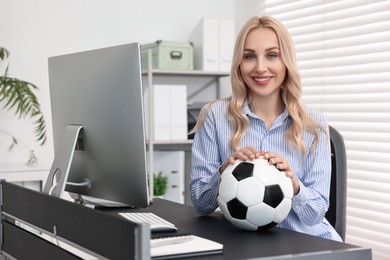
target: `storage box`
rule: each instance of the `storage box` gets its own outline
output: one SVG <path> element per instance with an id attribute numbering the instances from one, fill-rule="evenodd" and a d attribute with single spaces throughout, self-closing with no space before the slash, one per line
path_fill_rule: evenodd
<path id="1" fill-rule="evenodd" d="M 158 40 L 157 42 L 141 45 L 141 57 L 142 69 L 148 69 L 148 57 L 149 49 L 151 49 L 152 55 L 152 69 L 161 69 L 184 70 L 193 70 L 193 45 L 189 42 L 182 42 L 166 41 Z"/>

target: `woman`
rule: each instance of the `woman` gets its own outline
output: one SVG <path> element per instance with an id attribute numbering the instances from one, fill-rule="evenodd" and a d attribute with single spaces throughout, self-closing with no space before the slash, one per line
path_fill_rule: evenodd
<path id="1" fill-rule="evenodd" d="M 218 207 L 217 198 L 220 175 L 229 164 L 233 164 L 236 159 L 249 160 L 263 156 L 279 169 L 285 171 L 286 175 L 292 179 L 294 194 L 292 201 L 292 209 L 286 219 L 277 226 L 333 240 L 341 241 L 340 237 L 324 216 L 329 206 L 329 197 L 331 170 L 331 158 L 327 123 L 324 117 L 304 106 L 301 101 L 302 87 L 297 67 L 294 47 L 288 31 L 280 22 L 271 17 L 253 17 L 244 25 L 236 40 L 231 72 L 232 97 L 214 101 L 204 107 L 193 131 L 196 132 L 192 149 L 192 167 L 190 189 L 193 206 L 200 215 L 209 215 Z"/>

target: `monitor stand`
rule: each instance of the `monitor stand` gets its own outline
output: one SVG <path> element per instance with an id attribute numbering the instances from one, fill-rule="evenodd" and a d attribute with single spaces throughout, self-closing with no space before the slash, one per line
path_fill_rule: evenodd
<path id="1" fill-rule="evenodd" d="M 76 186 L 86 186 L 90 189 L 92 185 L 89 179 L 85 178 L 84 182 L 78 183 L 68 182 L 68 178 L 69 174 L 75 151 L 76 150 L 84 150 L 84 140 L 83 125 L 67 125 L 65 129 L 57 151 L 43 190 L 43 193 L 61 198 L 67 185 Z M 111 201 L 69 192 L 70 197 L 77 203 L 85 206 L 94 207 L 96 206 L 112 208 L 133 208 L 135 207 L 125 204 Z"/>
<path id="2" fill-rule="evenodd" d="M 59 147 L 57 151 L 50 171 L 43 190 L 43 193 L 58 197 L 62 197 L 66 185 L 77 142 L 83 129 L 82 125 L 68 125 L 65 129 L 63 137 L 60 141 Z M 90 184 L 89 180 L 85 180 L 85 186 L 91 185 Z"/>

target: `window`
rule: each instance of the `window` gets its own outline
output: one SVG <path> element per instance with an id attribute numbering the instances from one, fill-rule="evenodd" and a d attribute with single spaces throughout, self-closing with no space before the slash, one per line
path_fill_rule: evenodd
<path id="1" fill-rule="evenodd" d="M 347 228 L 346 242 L 373 249 L 373 259 L 390 259 L 390 94 L 390 1 L 356 0 L 328 1 L 324 0 L 309 0 L 293 1 L 271 0 L 265 2 L 265 14 L 271 15 L 282 21 L 289 29 L 293 37 L 297 53 L 298 63 L 302 78 L 304 102 L 325 115 L 329 123 L 341 132 L 344 137 L 347 149 L 348 165 Z"/>

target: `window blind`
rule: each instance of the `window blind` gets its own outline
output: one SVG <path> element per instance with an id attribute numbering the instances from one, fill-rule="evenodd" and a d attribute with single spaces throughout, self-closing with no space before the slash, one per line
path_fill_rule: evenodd
<path id="1" fill-rule="evenodd" d="M 302 78 L 304 102 L 325 115 L 329 123 L 341 132 L 344 137 L 347 150 L 348 179 L 347 192 L 347 227 L 346 242 L 373 249 L 373 259 L 390 259 L 390 89 L 390 1 L 360 0 L 341 0 L 337 1 L 315 0 L 286 1 L 280 0 L 264 0 L 265 14 L 271 15 L 279 19 L 290 29 L 296 48 L 298 63 Z"/>

